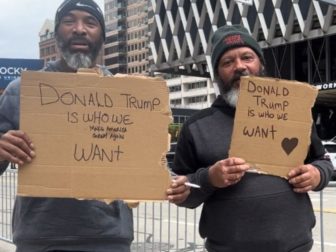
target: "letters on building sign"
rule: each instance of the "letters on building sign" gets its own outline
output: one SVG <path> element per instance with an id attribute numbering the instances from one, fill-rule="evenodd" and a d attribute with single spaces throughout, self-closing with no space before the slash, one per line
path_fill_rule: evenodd
<path id="1" fill-rule="evenodd" d="M 20 76 L 22 71 L 32 70 L 36 71 L 42 69 L 45 62 L 41 59 L 14 59 L 0 58 L 0 93 L 1 95 L 1 90 L 4 90 L 10 82 L 14 80 Z"/>
<path id="2" fill-rule="evenodd" d="M 20 75 L 21 73 L 21 71 L 27 70 L 27 68 L 17 67 L 0 67 L 0 74 L 5 75 Z"/>
<path id="3" fill-rule="evenodd" d="M 329 82 L 331 83 L 327 83 L 316 85 L 316 87 L 320 90 L 336 89 L 336 82 Z"/>

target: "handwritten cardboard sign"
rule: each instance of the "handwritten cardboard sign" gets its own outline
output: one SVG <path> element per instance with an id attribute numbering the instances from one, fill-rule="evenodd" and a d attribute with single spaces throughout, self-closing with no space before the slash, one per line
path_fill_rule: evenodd
<path id="1" fill-rule="evenodd" d="M 164 81 L 152 78 L 138 77 L 104 77 L 89 73 L 76 73 L 24 72 L 22 75 L 20 128 L 30 136 L 36 148 L 36 157 L 33 162 L 19 169 L 18 186 L 18 194 L 26 196 L 61 197 L 100 199 L 151 200 L 160 200 L 165 199 L 165 192 L 170 182 L 170 177 L 165 162 L 165 155 L 169 148 L 168 127 L 171 120 L 171 113 L 169 107 L 168 91 Z"/>
<path id="2" fill-rule="evenodd" d="M 260 172 L 284 177 L 288 174 L 289 170 L 303 163 L 309 147 L 312 122 L 311 110 L 317 95 L 317 89 L 308 84 L 292 81 L 276 79 L 255 77 L 245 77 L 241 79 L 239 98 L 235 117 L 233 135 L 230 150 L 230 156 L 235 156 L 243 158 L 248 162 L 254 166 L 256 170 Z"/>

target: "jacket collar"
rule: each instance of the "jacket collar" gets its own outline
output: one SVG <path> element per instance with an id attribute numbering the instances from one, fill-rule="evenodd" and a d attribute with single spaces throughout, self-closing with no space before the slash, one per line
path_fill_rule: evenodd
<path id="1" fill-rule="evenodd" d="M 232 117 L 234 117 L 236 109 L 236 108 L 233 107 L 227 104 L 227 103 L 223 98 L 221 95 L 218 95 L 215 101 L 213 102 L 212 107 L 217 108 L 224 113 L 230 115 Z"/>

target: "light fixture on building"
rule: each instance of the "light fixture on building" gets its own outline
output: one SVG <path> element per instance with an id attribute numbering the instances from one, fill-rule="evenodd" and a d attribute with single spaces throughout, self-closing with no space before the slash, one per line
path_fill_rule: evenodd
<path id="1" fill-rule="evenodd" d="M 235 2 L 237 2 L 248 5 L 252 6 L 253 4 L 253 0 L 235 0 Z"/>

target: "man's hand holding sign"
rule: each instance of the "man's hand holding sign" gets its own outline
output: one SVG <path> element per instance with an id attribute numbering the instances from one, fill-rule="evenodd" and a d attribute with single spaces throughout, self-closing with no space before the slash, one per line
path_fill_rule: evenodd
<path id="1" fill-rule="evenodd" d="M 95 72 L 81 71 L 77 73 L 67 73 L 25 72 L 22 77 L 21 96 L 21 129 L 29 133 L 36 148 L 36 156 L 33 162 L 26 164 L 19 172 L 18 194 L 24 196 L 78 198 L 112 200 L 118 199 L 129 200 L 159 200 L 165 197 L 164 193 L 170 182 L 170 178 L 165 162 L 161 162 L 168 149 L 168 134 L 167 129 L 171 119 L 171 114 L 168 104 L 168 91 L 164 81 L 153 78 L 124 76 L 118 77 L 99 76 Z"/>
<path id="2" fill-rule="evenodd" d="M 292 184 L 297 192 L 306 192 L 315 188 L 320 183 L 319 171 L 311 164 L 303 165 L 307 154 L 310 143 L 310 137 L 312 121 L 311 110 L 317 95 L 317 90 L 310 85 L 298 82 L 267 78 L 251 77 L 245 77 L 241 79 L 239 99 L 237 106 L 233 134 L 230 151 L 230 156 L 241 157 L 251 165 L 251 171 L 284 177 Z"/>

